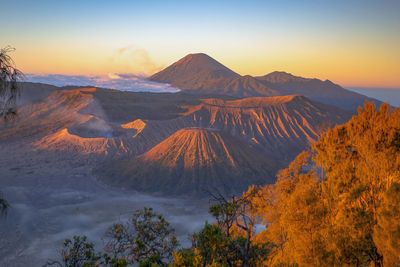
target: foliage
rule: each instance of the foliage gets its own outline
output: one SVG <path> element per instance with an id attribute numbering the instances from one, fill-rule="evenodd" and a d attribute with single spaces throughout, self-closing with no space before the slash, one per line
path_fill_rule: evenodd
<path id="1" fill-rule="evenodd" d="M 393 182 L 385 193 L 381 204 L 377 212 L 377 224 L 374 229 L 373 237 L 374 241 L 383 257 L 385 265 L 392 266 L 400 266 L 400 182 Z"/>
<path id="2" fill-rule="evenodd" d="M 94 248 L 94 244 L 87 241 L 87 236 L 74 236 L 72 241 L 71 239 L 65 239 L 60 255 L 62 259 L 60 263 L 60 261 L 49 260 L 45 266 L 56 265 L 66 267 L 89 267 L 100 266 L 102 256 L 95 252 Z"/>
<path id="3" fill-rule="evenodd" d="M 206 224 L 204 228 L 200 232 L 193 235 L 193 246 L 200 257 L 204 265 L 211 265 L 214 261 L 226 266 L 230 266 L 235 255 L 235 248 L 233 245 L 233 241 L 228 236 L 223 233 L 219 227 L 214 225 Z"/>
<path id="4" fill-rule="evenodd" d="M 176 267 L 181 266 L 186 266 L 199 267 L 203 266 L 202 261 L 203 263 L 203 260 L 201 256 L 197 253 L 196 253 L 194 249 L 190 248 L 188 249 L 181 249 L 177 251 L 174 252 L 173 257 L 173 262 L 172 266 Z"/>
<path id="5" fill-rule="evenodd" d="M 96 251 L 93 243 L 87 241 L 86 236 L 74 236 L 72 240 L 66 239 L 60 254 L 61 260 L 49 260 L 45 266 L 55 265 L 65 267 L 91 267 L 98 266 L 125 267 L 131 264 L 142 267 L 148 267 L 167 266 L 172 259 L 172 255 L 178 244 L 177 240 L 173 234 L 174 230 L 170 227 L 168 222 L 161 215 L 155 214 L 151 208 L 145 208 L 136 211 L 128 223 L 124 224 L 114 224 L 109 230 L 107 234 L 108 241 L 105 248 L 106 253 L 101 253 Z"/>
<path id="6" fill-rule="evenodd" d="M 250 199 L 257 191 L 255 186 L 253 187 L 240 198 L 234 197 L 228 200 L 220 194 L 216 195 L 212 195 L 215 204 L 210 206 L 210 212 L 216 219 L 215 224 L 206 224 L 200 232 L 194 234 L 192 238 L 192 246 L 191 250 L 181 250 L 174 254 L 174 266 L 258 266 L 263 262 L 268 254 L 269 248 L 268 243 L 255 242 L 255 226 L 258 220 L 251 212 L 252 206 Z"/>
<path id="7" fill-rule="evenodd" d="M 126 224 L 119 223 L 111 226 L 107 234 L 108 241 L 105 250 L 117 258 L 124 258 L 129 264 L 140 263 L 140 266 L 152 266 L 156 265 L 165 266 L 171 261 L 173 253 L 178 245 L 177 238 L 173 235 L 174 231 L 162 215 L 157 214 L 150 208 L 145 208 L 136 211 Z"/>
<path id="8" fill-rule="evenodd" d="M 371 264 L 377 266 L 387 265 L 392 266 L 400 265 L 399 251 L 400 231 L 400 199 L 398 186 L 400 181 L 400 109 L 393 110 L 387 105 L 382 105 L 378 112 L 373 104 L 367 102 L 362 110 L 347 123 L 326 132 L 313 147 L 311 151 L 302 153 L 292 162 L 288 168 L 280 172 L 276 184 L 262 188 L 252 201 L 258 213 L 268 227 L 258 238 L 269 240 L 274 244 L 268 262 L 272 265 L 298 264 L 301 266 L 342 265 L 366 266 Z"/>
<path id="9" fill-rule="evenodd" d="M 13 59 L 8 54 L 16 49 L 9 46 L 7 47 L 0 49 L 0 118 L 8 119 L 16 115 L 16 100 L 19 93 L 19 87 L 17 81 L 23 78 L 23 73 L 16 68 Z"/>

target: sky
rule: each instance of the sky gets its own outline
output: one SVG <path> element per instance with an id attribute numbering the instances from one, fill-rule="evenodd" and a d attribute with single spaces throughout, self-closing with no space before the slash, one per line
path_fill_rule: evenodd
<path id="1" fill-rule="evenodd" d="M 204 52 L 242 75 L 264 75 L 276 70 L 288 72 L 300 76 L 327 79 L 346 87 L 400 88 L 400 1 L 394 0 L 331 0 L 300 0 L 296 1 L 278 0 L 248 1 L 147 1 L 57 0 L 12 0 L 0 0 L 3 25 L 0 29 L 0 47 L 11 45 L 17 49 L 12 55 L 18 67 L 26 73 L 41 74 L 86 75 L 108 75 L 113 72 L 146 76 L 158 71 L 190 53 Z"/>

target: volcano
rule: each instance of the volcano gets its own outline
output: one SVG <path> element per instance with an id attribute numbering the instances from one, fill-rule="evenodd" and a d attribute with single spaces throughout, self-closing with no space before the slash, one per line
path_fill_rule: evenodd
<path id="1" fill-rule="evenodd" d="M 179 84 L 182 85 L 187 84 L 188 86 L 194 83 L 212 79 L 231 78 L 240 77 L 240 75 L 231 70 L 209 56 L 203 53 L 198 53 L 196 54 L 190 54 L 181 59 L 163 70 L 157 73 L 150 77 L 150 81 L 151 80 L 159 82 L 168 83 L 175 85 Z"/>
<path id="2" fill-rule="evenodd" d="M 347 110 L 356 111 L 358 107 L 363 105 L 366 100 L 373 102 L 380 106 L 380 101 L 365 96 L 345 89 L 339 85 L 327 80 L 323 81 L 318 79 L 305 78 L 292 75 L 292 74 L 280 71 L 275 71 L 266 75 L 257 77 L 253 77 L 249 75 L 241 76 L 205 54 L 190 54 L 149 78 L 150 80 L 158 82 L 168 83 L 175 87 L 179 88 L 184 92 L 212 95 L 212 94 L 225 95 L 242 98 L 251 97 L 264 97 L 290 95 L 300 95 L 308 97 L 312 100 L 331 105 Z"/>
<path id="3" fill-rule="evenodd" d="M 147 192 L 178 195 L 206 195 L 208 191 L 218 190 L 224 193 L 237 193 L 247 189 L 250 184 L 266 184 L 275 182 L 274 175 L 281 165 L 254 150 L 251 146 L 228 134 L 210 129 L 192 128 L 186 128 L 178 131 L 145 153 L 133 159 L 122 161 L 117 161 L 107 164 L 96 170 L 97 175 L 103 180 L 110 184 Z"/>
<path id="4" fill-rule="evenodd" d="M 0 142 L 22 142 L 42 154 L 61 159 L 66 155 L 70 155 L 82 162 L 91 161 L 96 163 L 95 173 L 105 182 L 116 186 L 128 187 L 136 190 L 166 195 L 204 195 L 206 191 L 219 190 L 230 194 L 246 190 L 248 185 L 274 183 L 277 170 L 284 167 L 300 152 L 316 141 L 324 127 L 343 123 L 350 118 L 351 113 L 335 107 L 315 102 L 301 95 L 293 95 L 269 97 L 255 97 L 239 99 L 220 97 L 208 98 L 204 95 L 179 93 L 173 94 L 137 93 L 95 88 L 81 88 L 79 89 L 56 90 L 44 99 L 22 107 L 15 121 L 8 123 L 0 123 Z"/>

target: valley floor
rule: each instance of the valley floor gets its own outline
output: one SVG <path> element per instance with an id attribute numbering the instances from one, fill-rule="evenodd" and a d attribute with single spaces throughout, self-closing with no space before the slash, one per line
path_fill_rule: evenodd
<path id="1" fill-rule="evenodd" d="M 176 234 L 182 246 L 190 246 L 188 235 L 200 229 L 206 220 L 212 220 L 207 212 L 209 204 L 207 200 L 196 202 L 189 200 L 157 197 L 108 187 L 95 180 L 91 173 L 94 162 L 84 160 L 71 154 L 52 152 L 34 151 L 26 144 L 12 144 L 0 143 L 0 188 L 11 205 L 7 218 L 0 218 L 0 266 L 41 266 L 50 258 L 55 258 L 60 250 L 64 239 L 70 238 L 74 235 L 87 235 L 88 239 L 96 243 L 96 247 L 100 250 L 104 244 L 101 239 L 109 226 L 116 222 L 125 220 L 137 209 L 145 206 L 154 208 L 156 212 L 163 214 L 176 230 Z"/>

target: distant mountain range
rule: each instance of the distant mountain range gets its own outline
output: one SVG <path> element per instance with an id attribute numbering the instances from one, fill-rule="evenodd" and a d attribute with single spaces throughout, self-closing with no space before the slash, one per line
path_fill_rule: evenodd
<path id="1" fill-rule="evenodd" d="M 248 75 L 242 76 L 231 70 L 212 58 L 205 54 L 201 53 L 197 54 L 190 54 L 150 77 L 150 81 L 168 83 L 175 87 L 179 88 L 186 92 L 202 94 L 215 94 L 228 95 L 241 98 L 261 96 L 302 95 L 319 102 L 336 106 L 348 110 L 354 110 L 363 105 L 366 100 L 374 102 L 379 105 L 380 101 L 365 96 L 345 89 L 338 85 L 328 80 L 324 81 L 317 79 L 313 79 L 298 77 L 285 72 L 273 72 L 264 76 L 254 77 Z"/>

